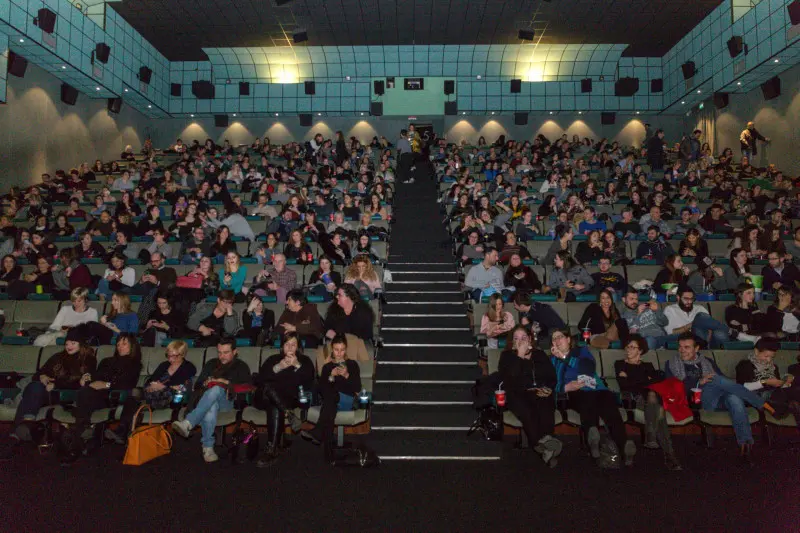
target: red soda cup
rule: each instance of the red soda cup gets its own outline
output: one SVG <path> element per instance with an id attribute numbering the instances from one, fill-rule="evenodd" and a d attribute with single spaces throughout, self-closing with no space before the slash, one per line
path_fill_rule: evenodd
<path id="1" fill-rule="evenodd" d="M 311 263 L 312 261 L 313 263 L 313 253 L 311 252 L 310 251 L 307 255 L 307 262 Z"/>
<path id="2" fill-rule="evenodd" d="M 697 404 L 695 405 L 700 405 L 702 401 L 702 389 L 698 387 L 691 389 L 692 395 L 692 403 Z"/>
<path id="3" fill-rule="evenodd" d="M 504 407 L 506 403 L 506 393 L 503 389 L 499 389 L 495 391 L 495 397 L 496 403 L 498 407 Z"/>
<path id="4" fill-rule="evenodd" d="M 585 342 L 588 342 L 591 336 L 591 333 L 589 329 L 587 328 L 585 328 L 582 333 L 582 337 Z"/>

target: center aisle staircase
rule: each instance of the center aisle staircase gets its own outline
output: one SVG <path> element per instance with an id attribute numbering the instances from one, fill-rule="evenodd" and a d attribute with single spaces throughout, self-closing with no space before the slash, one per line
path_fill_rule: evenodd
<path id="1" fill-rule="evenodd" d="M 381 334 L 384 344 L 379 354 L 375 383 L 370 440 L 383 460 L 498 460 L 501 455 L 501 444 L 484 441 L 476 434 L 468 438 L 466 434 L 478 413 L 472 408 L 471 387 L 481 374 L 447 233 L 442 225 L 433 184 L 425 179 L 414 184 L 398 184 L 393 203 L 398 222 L 392 226 L 392 237 L 388 267 L 394 276 L 386 291 L 390 302 L 383 309 Z"/>

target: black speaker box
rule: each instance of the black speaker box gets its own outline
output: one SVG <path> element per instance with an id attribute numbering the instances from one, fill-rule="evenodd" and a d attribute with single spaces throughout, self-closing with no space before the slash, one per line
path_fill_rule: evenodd
<path id="1" fill-rule="evenodd" d="M 592 91 L 592 79 L 590 78 L 586 78 L 581 80 L 581 92 L 584 93 L 591 93 Z"/>
<path id="2" fill-rule="evenodd" d="M 106 64 L 108 61 L 110 53 L 110 47 L 105 43 L 97 43 L 95 50 L 95 59 L 100 62 Z"/>
<path id="3" fill-rule="evenodd" d="M 729 102 L 729 94 L 724 92 L 715 92 L 713 96 L 713 100 L 716 108 L 718 109 L 722 109 L 728 106 Z"/>
<path id="4" fill-rule="evenodd" d="M 522 80 L 520 79 L 512 79 L 510 83 L 510 92 L 513 93 L 521 93 L 521 86 Z"/>
<path id="5" fill-rule="evenodd" d="M 306 31 L 301 31 L 303 32 L 298 32 L 293 34 L 293 40 L 295 44 L 307 41 L 308 39 L 308 35 Z"/>
<path id="6" fill-rule="evenodd" d="M 315 82 L 313 81 L 305 81 L 304 84 L 304 90 L 306 95 L 314 95 L 315 93 Z"/>
<path id="7" fill-rule="evenodd" d="M 224 115 L 215 115 L 214 118 L 215 122 L 215 126 L 219 128 L 223 128 L 228 127 L 229 123 L 229 118 L 228 116 L 223 114 Z"/>
<path id="8" fill-rule="evenodd" d="M 601 124 L 604 125 L 614 125 L 615 123 L 616 114 L 613 112 L 605 112 L 601 113 Z"/>
<path id="9" fill-rule="evenodd" d="M 239 82 L 239 95 L 242 96 L 249 96 L 250 94 L 250 83 L 248 82 Z"/>
<path id="10" fill-rule="evenodd" d="M 374 94 L 379 95 L 383 95 L 385 92 L 385 84 L 384 80 L 374 80 L 373 84 Z"/>
<path id="11" fill-rule="evenodd" d="M 526 40 L 530 41 L 534 40 L 535 34 L 534 30 L 530 29 L 522 29 L 518 31 L 518 38 L 521 40 Z"/>
<path id="12" fill-rule="evenodd" d="M 47 33 L 53 33 L 56 21 L 56 14 L 49 9 L 45 8 L 38 9 L 37 18 L 37 23 L 39 27 L 43 31 Z"/>
<path id="13" fill-rule="evenodd" d="M 445 80 L 444 83 L 444 94 L 449 95 L 454 94 L 455 92 L 455 81 L 453 80 Z"/>
<path id="14" fill-rule="evenodd" d="M 61 101 L 68 105 L 75 105 L 78 95 L 78 90 L 75 88 L 65 83 L 62 83 L 61 90 Z"/>
<path id="15" fill-rule="evenodd" d="M 781 92 L 781 85 L 780 78 L 776 76 L 764 82 L 761 86 L 762 92 L 765 100 L 770 100 L 780 96 Z"/>
<path id="16" fill-rule="evenodd" d="M 312 125 L 312 115 L 310 114 L 299 114 L 299 117 L 300 125 L 306 127 L 311 127 Z"/>
<path id="17" fill-rule="evenodd" d="M 383 112 L 383 103 L 381 102 L 371 102 L 370 105 L 370 115 L 375 116 L 382 116 Z"/>
<path id="18" fill-rule="evenodd" d="M 210 81 L 204 80 L 199 81 L 192 81 L 192 93 L 196 98 L 201 99 L 211 99 L 215 98 L 215 87 Z"/>
<path id="19" fill-rule="evenodd" d="M 742 36 L 734 36 L 727 41 L 727 45 L 729 52 L 730 56 L 733 58 L 739 55 L 744 49 L 744 44 Z"/>
<path id="20" fill-rule="evenodd" d="M 681 65 L 682 73 L 685 80 L 687 80 L 691 78 L 695 75 L 696 71 L 696 67 L 694 61 L 689 61 Z"/>
<path id="21" fill-rule="evenodd" d="M 182 94 L 182 88 L 181 84 L 177 83 L 172 83 L 171 86 L 171 96 L 176 97 L 180 97 Z"/>
<path id="22" fill-rule="evenodd" d="M 528 113 L 524 113 L 518 112 L 514 114 L 514 121 L 515 125 L 527 125 L 528 123 Z"/>
<path id="23" fill-rule="evenodd" d="M 152 72 L 150 68 L 146 66 L 142 66 L 139 70 L 139 80 L 145 84 L 149 84 L 151 80 Z"/>
<path id="24" fill-rule="evenodd" d="M 119 113 L 121 109 L 123 101 L 122 98 L 116 97 L 118 98 L 109 98 L 107 102 L 107 108 L 109 112 L 115 113 Z"/>
<path id="25" fill-rule="evenodd" d="M 663 79 L 655 79 L 651 80 L 651 85 L 650 92 L 653 93 L 659 93 L 663 92 Z"/>
<path id="26" fill-rule="evenodd" d="M 787 6 L 787 8 L 790 20 L 792 25 L 796 25 L 800 24 L 800 0 L 796 0 Z"/>
<path id="27" fill-rule="evenodd" d="M 625 77 L 627 78 L 621 78 L 615 82 L 615 95 L 619 97 L 620 96 L 626 97 L 627 96 L 633 96 L 639 89 L 639 79 L 637 78 Z"/>
<path id="28" fill-rule="evenodd" d="M 7 72 L 10 74 L 20 78 L 24 77 L 27 68 L 28 62 L 24 57 L 20 56 L 9 50 L 8 55 L 7 68 Z"/>
<path id="29" fill-rule="evenodd" d="M 449 101 L 444 103 L 444 114 L 447 115 L 457 115 L 458 111 L 457 105 L 457 101 Z"/>

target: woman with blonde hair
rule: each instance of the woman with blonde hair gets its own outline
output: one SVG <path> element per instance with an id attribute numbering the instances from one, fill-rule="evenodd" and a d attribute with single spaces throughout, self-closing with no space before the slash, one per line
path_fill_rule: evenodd
<path id="1" fill-rule="evenodd" d="M 241 265 L 241 258 L 237 252 L 233 251 L 227 253 L 224 264 L 224 274 L 219 288 L 233 291 L 238 301 L 244 301 L 244 296 L 243 285 L 246 279 L 247 274 L 247 270 L 245 266 Z"/>
<path id="2" fill-rule="evenodd" d="M 88 306 L 88 290 L 83 287 L 79 287 L 72 290 L 70 294 L 71 305 L 63 305 L 52 323 L 48 328 L 47 332 L 40 335 L 34 340 L 34 345 L 41 347 L 55 345 L 58 338 L 66 336 L 68 331 L 76 326 L 89 322 L 96 322 L 98 318 L 97 310 Z"/>
<path id="3" fill-rule="evenodd" d="M 369 289 L 370 297 L 375 297 L 376 291 L 382 291 L 381 283 L 377 273 L 374 269 L 372 264 L 367 257 L 363 255 L 359 255 L 353 259 L 352 264 L 346 269 L 344 283 L 349 283 L 355 285 L 362 294 L 364 285 Z"/>
<path id="4" fill-rule="evenodd" d="M 117 292 L 112 295 L 110 307 L 108 313 L 100 318 L 99 322 L 115 333 L 117 334 L 124 333 L 137 334 L 139 327 L 139 322 L 137 314 L 132 311 L 130 298 L 126 293 Z"/>

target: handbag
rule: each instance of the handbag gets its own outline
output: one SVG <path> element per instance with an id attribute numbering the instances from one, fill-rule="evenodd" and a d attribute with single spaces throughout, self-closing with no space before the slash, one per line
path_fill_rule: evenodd
<path id="1" fill-rule="evenodd" d="M 152 410 L 147 404 L 143 404 L 137 411 L 133 418 L 133 427 L 130 434 L 123 464 L 135 466 L 140 466 L 156 458 L 170 453 L 172 445 L 172 438 L 169 432 L 160 424 L 152 424 Z M 136 427 L 136 422 L 142 409 L 147 409 L 150 415 L 148 424 Z"/>
<path id="2" fill-rule="evenodd" d="M 176 285 L 178 288 L 197 289 L 201 289 L 202 287 L 203 280 L 202 276 L 183 275 L 176 278 Z"/>

